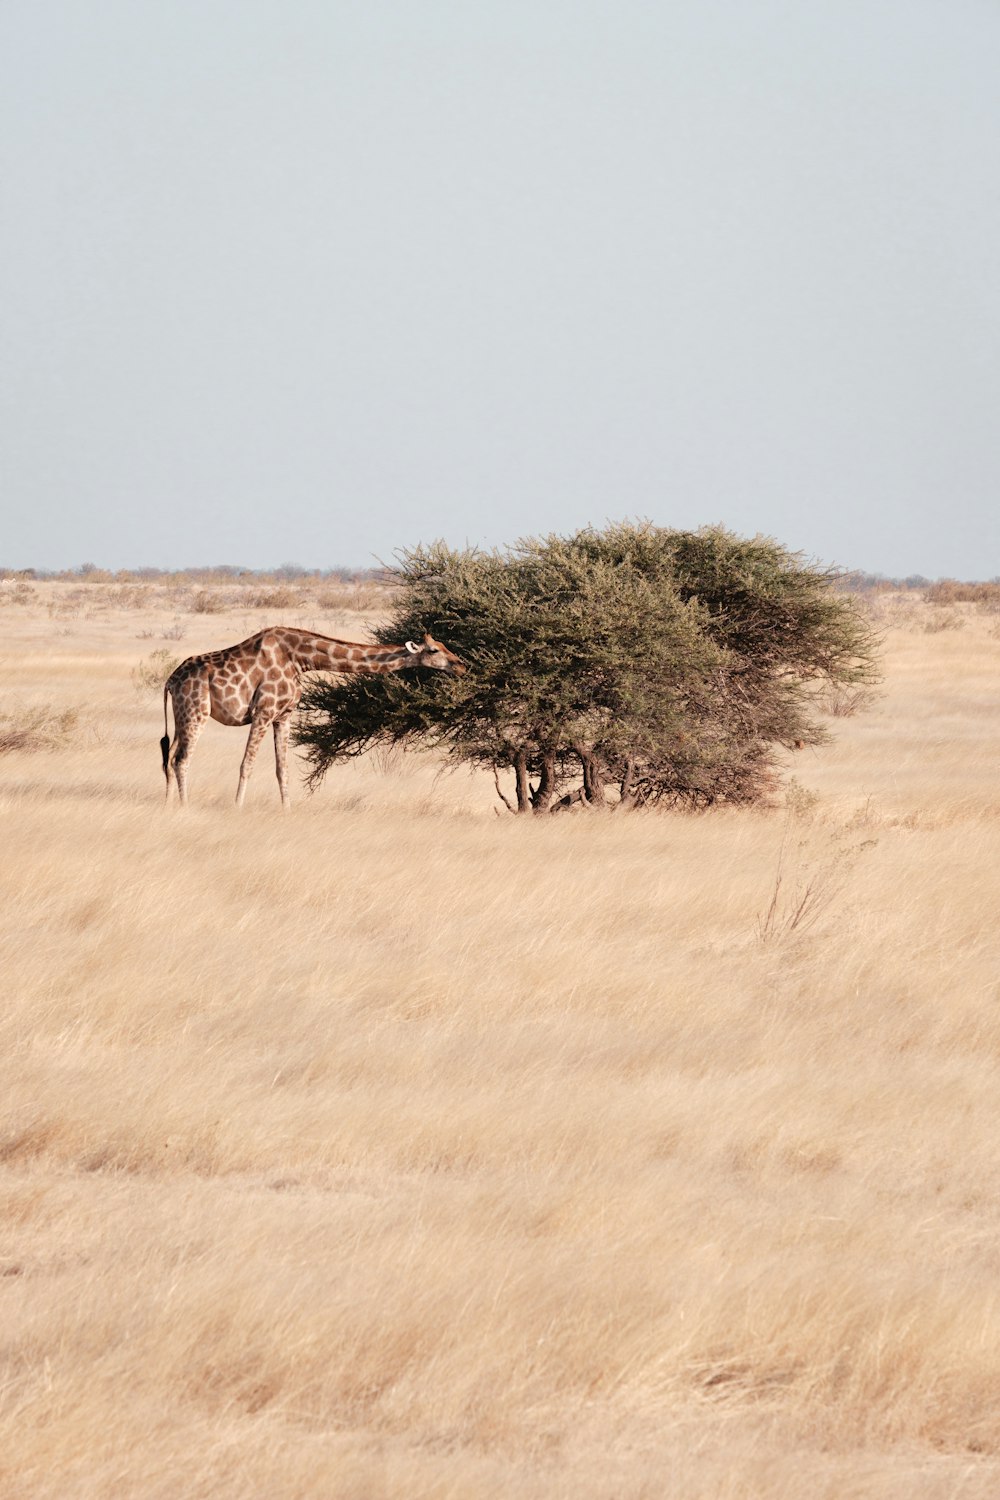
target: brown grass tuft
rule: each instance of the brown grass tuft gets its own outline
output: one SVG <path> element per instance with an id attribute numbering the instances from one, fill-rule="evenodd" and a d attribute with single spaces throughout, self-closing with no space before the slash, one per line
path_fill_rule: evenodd
<path id="1" fill-rule="evenodd" d="M 16 751 L 26 752 L 51 751 L 64 747 L 72 740 L 80 720 L 79 708 L 55 708 L 47 704 L 0 710 L 0 754 Z"/>

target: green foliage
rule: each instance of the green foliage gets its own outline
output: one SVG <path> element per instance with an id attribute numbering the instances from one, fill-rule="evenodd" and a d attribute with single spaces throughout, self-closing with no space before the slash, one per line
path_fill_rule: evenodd
<path id="1" fill-rule="evenodd" d="M 402 554 L 394 614 L 377 638 L 387 644 L 431 632 L 459 654 L 470 670 L 460 679 L 429 672 L 318 683 L 307 692 L 297 741 L 306 748 L 315 784 L 334 760 L 375 747 L 417 742 L 438 746 L 457 759 L 515 772 L 518 810 L 544 810 L 575 780 L 583 784 L 563 799 L 603 802 L 610 781 L 624 803 L 682 802 L 694 805 L 758 800 L 771 786 L 776 745 L 821 742 L 826 734 L 811 716 L 810 681 L 857 684 L 873 680 L 875 641 L 854 601 L 833 592 L 833 578 L 766 538 L 742 539 L 716 527 L 690 533 L 625 523 L 572 536 L 522 540 L 505 553 L 452 550 L 439 543 Z"/>

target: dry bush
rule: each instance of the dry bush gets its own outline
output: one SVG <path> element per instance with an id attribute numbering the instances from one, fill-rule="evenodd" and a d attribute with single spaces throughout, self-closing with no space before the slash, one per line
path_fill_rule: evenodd
<path id="1" fill-rule="evenodd" d="M 57 594 L 48 599 L 46 607 L 48 616 L 53 619 L 63 620 L 73 618 L 78 618 L 81 613 L 81 604 L 74 598 Z"/>
<path id="2" fill-rule="evenodd" d="M 69 743 L 79 725 L 80 711 L 76 708 L 56 708 L 49 704 L 0 710 L 0 754 L 15 751 L 50 751 L 60 749 Z"/>
<path id="3" fill-rule="evenodd" d="M 756 918 L 756 932 L 759 943 L 769 943 L 797 932 L 803 932 L 814 924 L 830 904 L 837 893 L 829 881 L 827 873 L 821 870 L 809 872 L 790 888 L 786 888 L 783 873 L 779 867 L 768 905 Z"/>
<path id="4" fill-rule="evenodd" d="M 79 570 L 79 576 L 87 587 L 106 584 L 114 582 L 114 576 L 111 571 L 88 564 Z"/>
<path id="5" fill-rule="evenodd" d="M 844 844 L 841 834 L 824 844 L 794 836 L 796 823 L 812 821 L 819 799 L 792 779 L 786 800 L 788 823 L 777 854 L 775 874 L 768 904 L 756 917 L 755 930 L 759 943 L 768 943 L 802 933 L 813 926 L 832 906 L 848 885 L 848 878 L 858 857 L 876 847 L 876 840 L 868 839 Z"/>
<path id="6" fill-rule="evenodd" d="M 309 596 L 300 589 L 279 585 L 274 587 L 248 591 L 242 602 L 245 607 L 253 609 L 283 609 L 303 604 L 308 601 Z"/>
<path id="7" fill-rule="evenodd" d="M 189 608 L 191 613 L 212 615 L 225 612 L 230 606 L 230 601 L 227 595 L 220 592 L 202 589 L 197 591 L 190 599 Z"/>
<path id="8" fill-rule="evenodd" d="M 392 591 L 384 584 L 377 581 L 347 582 L 335 585 L 325 585 L 318 594 L 316 602 L 320 609 L 327 612 L 367 612 L 385 609 L 391 601 Z"/>
<path id="9" fill-rule="evenodd" d="M 148 608 L 150 603 L 151 595 L 151 589 L 146 585 L 124 584 L 107 589 L 103 597 L 105 601 L 110 607 L 127 610 L 136 610 Z"/>
<path id="10" fill-rule="evenodd" d="M 158 589 L 158 602 L 161 607 L 167 610 L 190 612 L 193 596 L 190 586 L 180 583 L 169 582 Z"/>
<path id="11" fill-rule="evenodd" d="M 925 633 L 930 634 L 964 629 L 966 625 L 966 618 L 954 608 L 928 614 L 923 623 L 923 629 Z"/>
<path id="12" fill-rule="evenodd" d="M 23 582 L 19 582 L 10 587 L 0 588 L 0 604 L 8 604 L 20 606 L 29 606 L 36 602 L 38 597 L 37 590 Z"/>
<path id="13" fill-rule="evenodd" d="M 784 787 L 784 805 L 790 820 L 807 822 L 814 818 L 821 800 L 819 795 L 815 790 L 805 787 L 795 776 L 787 777 Z"/>
<path id="14" fill-rule="evenodd" d="M 986 612 L 993 613 L 1000 612 L 1000 581 L 984 582 L 962 582 L 952 579 L 945 579 L 929 585 L 924 594 L 929 604 L 940 606 L 950 606 L 961 603 L 969 603 L 982 607 Z"/>
<path id="15" fill-rule="evenodd" d="M 922 629 L 923 622 L 927 615 L 927 606 L 922 597 L 912 591 L 896 591 L 866 596 L 859 601 L 874 624 L 885 629 Z"/>
<path id="16" fill-rule="evenodd" d="M 131 681 L 136 692 L 142 694 L 162 692 L 166 680 L 181 661 L 166 648 L 160 648 L 144 658 L 130 673 Z"/>
<path id="17" fill-rule="evenodd" d="M 187 628 L 183 621 L 179 617 L 175 617 L 171 625 L 165 628 L 160 632 L 163 639 L 179 641 L 184 638 L 187 632 Z"/>
<path id="18" fill-rule="evenodd" d="M 847 684 L 831 683 L 824 683 L 817 693 L 815 701 L 821 711 L 833 717 L 848 718 L 868 711 L 884 696 L 878 688 L 867 685 L 852 686 Z"/>

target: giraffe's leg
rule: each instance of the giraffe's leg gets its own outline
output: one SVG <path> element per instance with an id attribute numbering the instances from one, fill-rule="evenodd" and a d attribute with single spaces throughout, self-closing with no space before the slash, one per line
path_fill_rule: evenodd
<path id="1" fill-rule="evenodd" d="M 173 752 L 173 769 L 177 784 L 179 803 L 184 806 L 187 802 L 187 774 L 190 757 L 209 715 L 196 711 L 191 712 L 182 712 L 180 719 L 175 722 L 176 737 Z"/>
<path id="2" fill-rule="evenodd" d="M 291 719 L 291 715 L 275 720 L 273 725 L 276 773 L 283 808 L 289 808 L 291 804 L 288 790 L 287 757 Z"/>
<path id="3" fill-rule="evenodd" d="M 253 719 L 240 771 L 239 783 L 236 798 L 236 804 L 239 808 L 243 805 L 246 793 L 246 787 L 261 743 L 272 721 L 270 717 L 264 714 L 259 714 Z"/>

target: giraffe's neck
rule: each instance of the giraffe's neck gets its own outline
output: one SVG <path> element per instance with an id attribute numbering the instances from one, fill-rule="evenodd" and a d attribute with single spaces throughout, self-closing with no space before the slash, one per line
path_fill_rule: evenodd
<path id="1" fill-rule="evenodd" d="M 345 642 L 303 633 L 295 642 L 291 652 L 298 668 L 303 671 L 316 670 L 366 674 L 398 672 L 412 663 L 412 654 L 403 646 L 387 646 Z"/>

